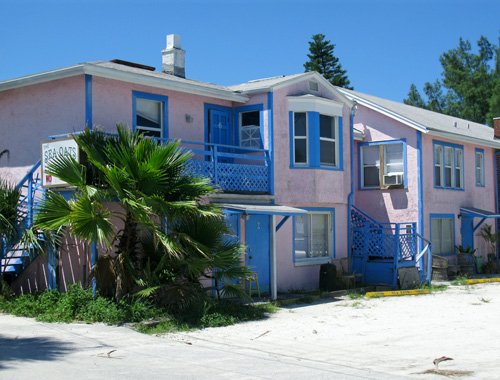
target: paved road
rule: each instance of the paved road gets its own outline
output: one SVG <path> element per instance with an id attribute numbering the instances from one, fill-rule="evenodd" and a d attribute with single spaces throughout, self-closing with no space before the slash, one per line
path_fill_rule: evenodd
<path id="1" fill-rule="evenodd" d="M 257 345 L 254 349 L 231 344 L 219 343 L 182 334 L 170 335 L 166 337 L 149 336 L 141 334 L 124 327 L 113 327 L 101 325 L 73 324 L 53 324 L 37 322 L 31 319 L 0 315 L 0 379 L 149 379 L 398 379 L 402 378 L 368 370 L 364 370 L 320 360 L 312 360 L 302 359 L 286 352 L 281 354 L 268 352 Z M 107 353 L 115 349 L 108 357 Z"/>
<path id="2" fill-rule="evenodd" d="M 500 329 L 498 325 L 500 310 L 500 284 L 486 284 L 469 287 L 452 287 L 444 292 L 422 296 L 370 299 L 341 299 L 310 305 L 297 305 L 281 310 L 267 319 L 233 326 L 159 336 L 146 336 L 125 327 L 113 327 L 102 325 L 40 323 L 30 319 L 0 315 L 0 379 L 170 379 L 307 379 L 397 379 L 410 378 L 422 380 L 445 378 L 428 372 L 433 369 L 433 360 L 444 355 L 455 359 L 441 364 L 440 370 L 463 375 L 465 379 L 498 379 L 500 364 Z"/>

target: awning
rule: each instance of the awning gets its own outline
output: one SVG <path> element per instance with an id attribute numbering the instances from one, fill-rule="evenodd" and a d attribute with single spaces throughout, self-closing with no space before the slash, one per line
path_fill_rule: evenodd
<path id="1" fill-rule="evenodd" d="M 460 215 L 466 217 L 472 217 L 487 218 L 500 219 L 500 214 L 495 212 L 469 207 L 464 207 L 460 208 Z"/>
<path id="2" fill-rule="evenodd" d="M 305 214 L 308 212 L 306 210 L 288 206 L 278 205 L 266 205 L 244 204 L 219 204 L 220 207 L 227 210 L 236 212 L 244 214 L 257 214 L 274 215 L 289 216 Z"/>

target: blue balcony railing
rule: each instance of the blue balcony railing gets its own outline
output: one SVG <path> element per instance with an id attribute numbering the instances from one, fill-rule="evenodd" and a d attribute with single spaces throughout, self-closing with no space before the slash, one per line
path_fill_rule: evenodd
<path id="1" fill-rule="evenodd" d="M 181 146 L 192 151 L 193 157 L 189 164 L 188 168 L 193 174 L 200 175 L 210 178 L 214 186 L 220 188 L 223 192 L 244 193 L 270 193 L 270 163 L 269 153 L 267 150 L 191 141 L 181 140 Z"/>
<path id="2" fill-rule="evenodd" d="M 193 141 L 178 139 L 155 139 L 162 143 L 174 140 L 179 140 L 182 147 L 191 151 L 193 155 L 192 159 L 189 163 L 187 168 L 192 174 L 207 177 L 211 180 L 212 185 L 227 193 L 238 193 L 269 194 L 271 191 L 271 185 L 270 170 L 271 162 L 268 150 L 209 143 L 205 142 Z M 73 132 L 73 133 L 51 136 L 52 139 L 78 134 L 82 132 Z"/>

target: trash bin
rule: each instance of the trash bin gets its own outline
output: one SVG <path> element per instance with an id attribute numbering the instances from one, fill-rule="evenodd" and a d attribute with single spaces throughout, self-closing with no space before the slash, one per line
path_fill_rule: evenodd
<path id="1" fill-rule="evenodd" d="M 336 268 L 334 264 L 328 263 L 320 265 L 319 287 L 321 291 L 332 291 L 336 289 Z"/>

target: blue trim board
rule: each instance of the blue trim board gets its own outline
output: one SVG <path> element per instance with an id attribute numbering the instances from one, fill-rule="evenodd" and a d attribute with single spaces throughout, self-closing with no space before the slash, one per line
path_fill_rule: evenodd
<path id="1" fill-rule="evenodd" d="M 338 158 L 337 166 L 332 166 L 320 163 L 320 113 L 316 112 L 304 111 L 299 113 L 305 113 L 307 122 L 306 128 L 307 138 L 307 163 L 296 164 L 294 160 L 294 111 L 289 111 L 290 157 L 290 169 L 313 169 L 326 170 L 343 171 L 343 136 L 342 132 L 343 124 L 343 119 L 340 115 L 335 117 L 337 123 L 336 134 L 336 146 Z"/>
<path id="2" fill-rule="evenodd" d="M 462 145 L 445 142 L 437 140 L 433 140 L 433 149 L 432 153 L 433 157 L 433 187 L 436 189 L 442 189 L 451 190 L 464 191 L 465 189 L 464 173 L 465 169 L 464 163 L 465 161 L 465 155 L 464 146 Z M 442 178 L 443 186 L 436 186 L 436 175 L 434 170 L 436 161 L 435 158 L 435 146 L 438 145 L 443 146 L 441 160 L 443 169 L 444 167 L 445 150 L 444 147 L 449 147 L 453 148 L 453 154 L 452 173 L 451 177 L 452 185 L 456 183 L 455 179 L 456 165 L 455 160 L 456 156 L 455 149 L 462 149 L 462 168 L 461 172 L 462 182 L 462 188 L 458 188 L 454 186 L 448 187 L 444 186 L 444 168 L 442 171 Z"/>
<path id="3" fill-rule="evenodd" d="M 352 208 L 354 201 L 355 192 L 354 183 L 354 137 L 354 111 L 355 113 L 354 106 L 350 113 L 349 121 L 350 151 L 350 182 L 351 187 L 350 192 L 348 196 L 348 213 L 347 211 L 348 219 L 347 223 L 348 227 L 347 229 L 348 241 L 348 251 L 347 256 L 350 257 L 352 256 Z"/>
<path id="4" fill-rule="evenodd" d="M 432 245 L 432 219 L 451 219 L 452 221 L 452 229 L 453 233 L 452 244 L 453 250 L 456 245 L 456 236 L 455 215 L 453 214 L 449 214 L 431 213 L 429 216 L 429 234 L 431 243 Z M 450 256 L 455 254 L 455 251 L 454 251 L 450 253 L 441 253 L 438 255 L 443 256 Z"/>
<path id="5" fill-rule="evenodd" d="M 296 260 L 295 255 L 295 230 L 296 216 L 293 217 L 292 234 L 292 256 L 293 264 L 298 266 L 313 265 L 317 265 L 325 263 L 332 259 L 336 259 L 336 227 L 335 208 L 329 208 L 307 207 L 300 207 L 303 209 L 313 212 L 319 212 L 330 213 L 331 217 L 332 229 L 332 254 L 329 256 Z"/>
<path id="6" fill-rule="evenodd" d="M 273 122 L 274 108 L 274 99 L 273 92 L 269 91 L 267 95 L 268 107 L 268 148 L 270 160 L 270 194 L 274 196 L 274 180 L 275 182 L 274 173 L 274 126 Z"/>
<path id="7" fill-rule="evenodd" d="M 91 131 L 93 127 L 93 118 L 92 111 L 93 113 L 92 104 L 92 76 L 87 74 L 85 74 L 85 121 L 86 127 L 88 127 Z"/>
<path id="8" fill-rule="evenodd" d="M 422 131 L 416 131 L 417 157 L 417 167 L 418 195 L 418 232 L 423 238 L 424 234 L 424 207 L 423 179 L 423 168 L 422 145 Z M 419 251 L 423 250 L 423 241 L 419 238 Z"/>
<path id="9" fill-rule="evenodd" d="M 485 165 L 485 150 L 481 148 L 475 148 L 474 163 L 474 179 L 476 187 L 485 187 L 486 185 Z M 476 180 L 476 153 L 482 153 L 482 180 L 483 184 L 478 184 Z"/>
<path id="10" fill-rule="evenodd" d="M 167 96 L 155 94 L 136 91 L 132 91 L 132 130 L 135 131 L 137 126 L 136 125 L 136 99 L 139 98 L 157 101 L 162 103 L 163 109 L 163 123 L 162 130 L 163 134 L 162 139 L 169 139 L 168 130 L 168 98 Z"/>
<path id="11" fill-rule="evenodd" d="M 381 187 L 362 187 L 362 162 L 361 158 L 362 148 L 365 146 L 376 146 L 380 145 L 401 144 L 403 145 L 403 186 L 406 190 L 408 187 L 408 180 L 407 176 L 408 172 L 407 167 L 407 147 L 406 138 L 400 138 L 402 139 L 376 141 L 360 142 L 358 144 L 358 190 L 362 191 L 371 190 L 392 190 L 390 189 L 381 189 Z"/>
<path id="12" fill-rule="evenodd" d="M 497 152 L 493 154 L 494 179 L 495 197 L 495 211 L 498 212 L 500 211 L 499 209 L 498 184 L 498 180 L 497 175 L 498 171 L 497 162 L 497 158 L 500 154 L 500 152 Z M 498 260 L 500 249 L 500 244 L 498 244 L 498 234 L 497 236 L 496 253 L 496 257 Z M 496 231 L 499 231 L 500 224 L 500 220 L 496 220 Z"/>

